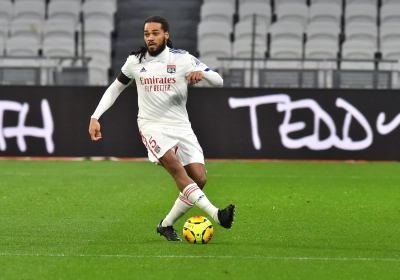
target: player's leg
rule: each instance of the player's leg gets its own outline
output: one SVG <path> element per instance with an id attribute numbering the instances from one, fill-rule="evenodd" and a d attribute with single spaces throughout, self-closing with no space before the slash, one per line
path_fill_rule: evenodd
<path id="1" fill-rule="evenodd" d="M 235 205 L 230 205 L 224 209 L 220 210 L 213 205 L 209 200 L 204 193 L 194 181 L 190 178 L 185 169 L 179 160 L 174 152 L 171 150 L 166 153 L 159 160 L 174 179 L 179 189 L 185 198 L 203 210 L 217 222 L 221 225 L 226 228 L 231 228 L 233 220 L 235 209 Z M 185 186 L 183 185 L 188 184 Z"/>
<path id="2" fill-rule="evenodd" d="M 173 226 L 175 222 L 185 214 L 195 205 L 191 202 L 180 192 L 179 195 L 170 211 L 162 221 L 162 226 L 166 227 L 169 226 Z M 206 172 L 204 164 L 200 163 L 192 163 L 185 166 L 184 167 L 188 175 L 197 185 L 201 190 L 206 183 Z"/>
<path id="3" fill-rule="evenodd" d="M 180 192 L 179 196 L 172 208 L 165 218 L 161 221 L 157 227 L 157 232 L 161 235 L 165 236 L 168 241 L 181 241 L 172 225 L 175 223 L 175 222 L 192 208 L 194 204 L 186 197 Z M 184 190 L 187 185 L 196 185 L 196 183 L 189 177 L 181 163 L 172 150 L 168 150 L 159 160 L 163 166 L 170 174 L 174 179 L 178 188 L 180 191 Z"/>
<path id="4" fill-rule="evenodd" d="M 203 189 L 207 181 L 206 174 L 206 170 L 204 164 L 200 163 L 190 163 L 184 167 L 189 177 L 197 184 L 200 189 Z"/>
<path id="5" fill-rule="evenodd" d="M 186 165 L 185 168 L 188 174 L 197 184 L 202 190 L 207 182 L 206 173 L 205 165 L 200 163 L 191 163 L 193 164 Z M 216 221 L 221 225 L 226 228 L 231 228 L 233 222 L 235 211 L 235 206 L 231 204 L 222 210 L 218 210 L 217 219 Z"/>
<path id="6" fill-rule="evenodd" d="M 164 132 L 162 128 L 154 126 L 152 130 L 140 131 L 140 133 L 142 140 L 148 151 L 148 157 L 150 161 L 158 165 L 160 164 L 159 156 L 161 157 L 169 150 L 177 144 L 178 140 L 170 138 L 164 137 Z M 169 223 L 164 219 L 157 225 L 157 232 L 161 235 L 166 237 L 170 241 L 182 241 L 176 233 L 173 227 L 173 222 Z M 186 203 L 178 199 L 173 208 L 174 209 L 173 214 L 169 219 L 174 220 L 174 215 L 178 216 L 183 215 L 181 212 L 185 213 L 194 205 L 184 197 Z"/>

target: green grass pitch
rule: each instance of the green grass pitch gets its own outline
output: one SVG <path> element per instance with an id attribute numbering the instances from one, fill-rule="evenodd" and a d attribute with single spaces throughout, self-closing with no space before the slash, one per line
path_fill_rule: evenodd
<path id="1" fill-rule="evenodd" d="M 214 222 L 215 234 L 209 244 L 190 244 L 186 242 L 169 242 L 155 233 L 156 225 L 167 213 L 177 197 L 178 191 L 172 179 L 163 168 L 147 162 L 81 161 L 0 161 L 0 279 L 247 279 L 400 279 L 400 165 L 396 163 L 338 163 L 304 162 L 207 162 L 208 180 L 205 193 L 214 205 L 221 208 L 232 202 L 237 206 L 235 222 L 231 230 L 223 229 Z M 198 214 L 208 216 L 198 208 L 194 208 L 176 223 L 175 227 L 182 238 L 182 227 L 186 218 Z"/>

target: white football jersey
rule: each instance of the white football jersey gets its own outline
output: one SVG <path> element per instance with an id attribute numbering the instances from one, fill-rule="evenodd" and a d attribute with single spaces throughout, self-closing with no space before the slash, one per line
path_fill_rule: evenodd
<path id="1" fill-rule="evenodd" d="M 138 122 L 139 128 L 148 124 L 157 124 L 179 126 L 190 126 L 189 120 L 186 107 L 188 88 L 187 76 L 194 71 L 209 71 L 208 67 L 202 63 L 196 58 L 185 51 L 166 47 L 166 49 L 156 57 L 152 57 L 147 53 L 140 64 L 138 57 L 134 55 L 130 55 L 122 68 L 122 73 L 129 78 L 135 80 L 137 88 L 139 109 L 138 116 Z"/>

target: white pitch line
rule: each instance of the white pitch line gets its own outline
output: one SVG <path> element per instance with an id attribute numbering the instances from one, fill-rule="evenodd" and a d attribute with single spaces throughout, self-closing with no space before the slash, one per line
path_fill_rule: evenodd
<path id="1" fill-rule="evenodd" d="M 400 262 L 400 259 L 390 258 L 349 258 L 345 257 L 341 258 L 317 257 L 279 257 L 258 255 L 252 256 L 232 256 L 228 255 L 222 256 L 211 256 L 189 255 L 127 255 L 117 254 L 113 255 L 109 254 L 100 255 L 82 254 L 71 255 L 67 254 L 23 254 L 25 253 L 20 254 L 14 253 L 0 252 L 0 256 L 5 257 L 56 257 L 71 257 L 94 258 L 166 258 L 182 258 L 203 259 L 214 258 L 223 259 L 255 259 L 278 260 L 283 260 L 306 261 L 370 261 L 393 262 Z"/>

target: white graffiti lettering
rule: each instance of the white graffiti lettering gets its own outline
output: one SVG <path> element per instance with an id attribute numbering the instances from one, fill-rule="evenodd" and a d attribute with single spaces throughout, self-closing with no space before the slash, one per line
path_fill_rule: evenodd
<path id="1" fill-rule="evenodd" d="M 393 131 L 396 127 L 400 125 L 400 114 L 397 115 L 391 122 L 386 125 L 384 124 L 386 117 L 385 113 L 381 112 L 378 116 L 376 124 L 377 129 L 380 134 L 384 135 L 388 134 Z"/>
<path id="2" fill-rule="evenodd" d="M 22 153 L 28 149 L 24 137 L 27 136 L 42 138 L 45 140 L 46 149 L 49 154 L 54 153 L 54 143 L 52 139 L 54 128 L 53 120 L 48 101 L 44 98 L 41 102 L 41 108 L 43 123 L 43 128 L 29 126 L 25 126 L 25 122 L 29 111 L 29 103 L 20 103 L 13 101 L 4 101 L 0 100 L 0 150 L 4 152 L 7 148 L 5 138 L 9 138 L 16 137 L 18 147 Z M 17 126 L 13 127 L 4 127 L 3 118 L 5 111 L 12 111 L 19 112 Z"/>
<path id="3" fill-rule="evenodd" d="M 229 98 L 229 104 L 231 108 L 246 107 L 250 107 L 250 121 L 253 144 L 256 150 L 261 149 L 261 142 L 258 131 L 257 106 L 266 104 L 277 103 L 277 112 L 284 112 L 284 119 L 279 128 L 282 143 L 286 148 L 293 149 L 297 149 L 303 147 L 307 147 L 312 150 L 325 150 L 334 147 L 344 150 L 360 150 L 368 148 L 373 143 L 373 132 L 366 118 L 362 115 L 360 111 L 342 98 L 337 98 L 336 103 L 336 107 L 344 109 L 346 113 L 342 129 L 342 140 L 337 135 L 336 126 L 330 115 L 313 99 L 307 99 L 292 101 L 287 94 L 276 94 L 267 96 L 243 98 Z M 314 129 L 313 134 L 297 139 L 290 138 L 289 133 L 303 130 L 306 126 L 306 122 L 297 122 L 291 123 L 292 111 L 296 109 L 310 109 L 314 115 L 313 125 Z M 364 129 L 366 136 L 364 139 L 356 141 L 349 136 L 350 126 L 353 119 Z M 329 136 L 324 139 L 320 139 L 320 129 L 322 124 L 326 125 L 329 131 Z"/>

